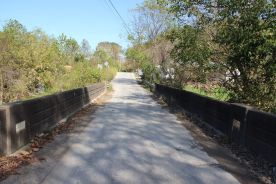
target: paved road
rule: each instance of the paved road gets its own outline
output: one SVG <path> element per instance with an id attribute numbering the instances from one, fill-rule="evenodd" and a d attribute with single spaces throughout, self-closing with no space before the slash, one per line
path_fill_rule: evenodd
<path id="1" fill-rule="evenodd" d="M 118 73 L 113 83 L 114 94 L 104 107 L 99 109 L 91 116 L 95 117 L 91 123 L 86 127 L 82 133 L 71 135 L 69 138 L 59 137 L 52 143 L 42 150 L 41 154 L 47 157 L 46 161 L 25 167 L 20 170 L 21 175 L 10 176 L 4 183 L 45 183 L 49 184 L 62 183 L 117 183 L 134 184 L 139 183 L 143 184 L 150 183 L 194 184 L 207 183 L 213 184 L 218 183 L 230 184 L 239 183 L 232 175 L 218 167 L 218 162 L 214 159 L 208 156 L 202 149 L 193 139 L 189 132 L 182 126 L 175 116 L 171 114 L 151 99 L 147 91 L 138 85 L 135 80 L 133 74 L 129 73 Z"/>

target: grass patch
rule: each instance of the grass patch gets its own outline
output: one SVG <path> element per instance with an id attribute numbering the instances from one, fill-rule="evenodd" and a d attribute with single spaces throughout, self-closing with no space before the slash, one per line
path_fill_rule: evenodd
<path id="1" fill-rule="evenodd" d="M 205 89 L 193 86 L 194 85 L 185 85 L 183 89 L 191 92 L 205 96 L 216 99 L 222 101 L 228 101 L 230 97 L 229 96 L 229 92 L 227 92 L 225 88 L 217 86 L 214 87 L 207 90 L 208 89 Z"/>

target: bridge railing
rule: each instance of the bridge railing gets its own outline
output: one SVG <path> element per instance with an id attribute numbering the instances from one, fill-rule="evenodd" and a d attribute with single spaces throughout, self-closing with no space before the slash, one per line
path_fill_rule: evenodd
<path id="1" fill-rule="evenodd" d="M 187 91 L 173 88 L 158 84 L 155 84 L 155 93 L 162 95 L 166 99 L 168 103 L 175 103 L 182 107 L 187 112 L 195 115 L 208 124 L 215 128 L 228 137 L 230 141 L 246 147 L 258 154 L 262 155 L 276 165 L 276 115 L 274 114 L 264 112 L 257 110 L 252 107 L 240 104 L 234 104 L 220 101 L 207 97 Z"/>
<path id="2" fill-rule="evenodd" d="M 51 95 L 33 99 L 11 103 L 6 105 L 0 106 L 0 154 L 10 154 L 16 151 L 20 148 L 29 143 L 34 136 L 39 134 L 46 130 L 53 128 L 57 123 L 66 118 L 86 105 L 103 93 L 106 89 L 106 85 L 103 83 L 98 83 L 82 88 L 75 89 L 58 93 Z"/>

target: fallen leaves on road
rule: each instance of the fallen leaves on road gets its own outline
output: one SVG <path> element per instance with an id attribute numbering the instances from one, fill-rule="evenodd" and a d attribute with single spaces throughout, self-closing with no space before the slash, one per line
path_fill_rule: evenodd
<path id="1" fill-rule="evenodd" d="M 17 169 L 23 166 L 36 162 L 40 162 L 45 160 L 45 158 L 37 157 L 35 153 L 42 149 L 44 145 L 48 143 L 53 141 L 55 136 L 65 133 L 71 133 L 75 131 L 77 126 L 85 120 L 89 120 L 87 117 L 93 113 L 94 113 L 97 108 L 102 105 L 104 101 L 111 97 L 111 93 L 107 93 L 107 94 L 90 104 L 83 108 L 67 119 L 67 121 L 65 122 L 58 123 L 56 127 L 51 130 L 40 134 L 36 136 L 30 141 L 30 145 L 24 150 L 19 151 L 13 155 L 7 156 L 0 156 L 0 181 L 6 179 L 9 175 L 18 174 Z"/>
<path id="2" fill-rule="evenodd" d="M 32 155 L 29 153 L 23 153 L 25 154 L 21 154 L 14 156 L 0 157 L 0 181 L 4 179 L 9 175 L 14 174 L 18 174 L 16 171 L 17 168 L 19 167 L 30 163 L 32 159 Z"/>

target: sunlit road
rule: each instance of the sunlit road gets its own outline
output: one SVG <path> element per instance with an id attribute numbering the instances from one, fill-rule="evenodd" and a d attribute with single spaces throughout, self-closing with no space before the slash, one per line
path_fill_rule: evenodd
<path id="1" fill-rule="evenodd" d="M 206 154 L 202 149 L 193 139 L 189 132 L 181 125 L 177 118 L 159 105 L 150 97 L 147 91 L 137 84 L 132 73 L 118 73 L 112 85 L 114 91 L 112 99 L 109 100 L 104 107 L 100 108 L 92 115 L 94 118 L 82 132 L 69 135 L 69 138 L 59 137 L 52 143 L 43 148 L 40 154 L 46 158 L 45 161 L 27 166 L 19 170 L 19 175 L 10 176 L 4 183 L 47 183 L 51 184 L 62 183 L 123 183 L 127 184 L 136 183 L 146 184 L 147 183 L 197 184 L 204 183 L 217 184 L 221 183 L 226 184 L 239 183 L 233 176 L 220 168 L 217 161 Z"/>

